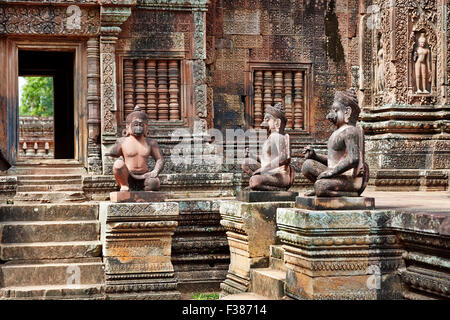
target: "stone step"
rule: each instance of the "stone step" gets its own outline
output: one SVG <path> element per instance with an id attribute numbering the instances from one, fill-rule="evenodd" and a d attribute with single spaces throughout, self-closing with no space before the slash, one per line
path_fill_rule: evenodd
<path id="1" fill-rule="evenodd" d="M 17 188 L 16 192 L 22 193 L 33 192 L 45 192 L 52 191 L 56 192 L 61 191 L 75 191 L 82 192 L 82 184 L 72 183 L 74 184 L 57 184 L 47 180 L 47 184 L 42 184 L 36 185 L 32 184 L 22 185 L 18 185 Z"/>
<path id="2" fill-rule="evenodd" d="M 284 250 L 282 246 L 280 245 L 271 245 L 270 248 L 269 263 L 269 267 L 273 269 L 282 271 L 286 271 L 286 268 L 284 262 Z"/>
<path id="3" fill-rule="evenodd" d="M 84 285 L 58 285 L 36 286 L 12 287 L 5 287 L 0 290 L 0 299 L 11 299 L 18 300 L 22 299 L 26 300 L 37 299 L 41 300 L 46 299 L 104 299 L 104 284 L 86 284 Z"/>
<path id="4" fill-rule="evenodd" d="M 272 300 L 267 297 L 256 294 L 252 292 L 244 292 L 246 293 L 242 293 L 227 295 L 219 298 L 219 300 Z"/>
<path id="5" fill-rule="evenodd" d="M 22 204 L 23 202 L 44 203 L 70 202 L 82 202 L 87 200 L 87 199 L 82 191 L 64 191 L 56 192 L 58 191 L 50 192 L 42 192 L 17 192 L 13 200 L 15 204 Z"/>
<path id="6" fill-rule="evenodd" d="M 8 222 L 0 223 L 0 236 L 1 242 L 5 244 L 12 243 L 57 242 L 82 241 L 94 241 L 99 239 L 100 225 L 98 221 L 93 221 L 85 220 L 83 221 L 46 221 Z"/>
<path id="7" fill-rule="evenodd" d="M 59 174 L 54 174 L 52 175 L 21 175 L 17 176 L 17 180 L 19 185 L 22 184 L 26 184 L 30 183 L 35 184 L 43 184 L 49 181 L 51 181 L 57 183 L 70 183 L 73 181 L 82 181 L 82 177 L 81 175 Z"/>
<path id="8" fill-rule="evenodd" d="M 77 204 L 23 204 L 19 206 L 15 205 L 0 205 L 0 222 L 15 221 L 63 221 L 96 220 L 98 219 L 98 204 Z"/>
<path id="9" fill-rule="evenodd" d="M 74 160 L 56 159 L 39 160 L 27 160 L 26 163 L 18 163 L 13 167 L 8 170 L 8 175 L 55 175 L 53 174 L 62 175 L 82 175 L 86 173 L 86 169 L 78 161 Z"/>
<path id="10" fill-rule="evenodd" d="M 104 283 L 104 277 L 103 264 L 100 257 L 97 262 L 57 263 L 35 264 L 9 264 L 2 266 L 3 282 L 3 286 L 8 287 L 39 286 L 44 285 L 89 284 L 99 284 Z"/>
<path id="11" fill-rule="evenodd" d="M 102 246 L 100 241 L 75 241 L 71 242 L 46 242 L 26 243 L 4 244 L 1 245 L 1 249 L 0 260 L 8 261 L 13 260 L 42 259 L 63 259 L 74 258 L 93 257 L 97 257 L 101 255 L 101 250 Z"/>
<path id="12" fill-rule="evenodd" d="M 260 269 L 252 269 L 250 273 L 251 281 L 251 292 L 259 295 L 268 297 L 270 299 L 277 300 L 282 299 L 285 294 L 284 289 L 285 282 L 286 278 L 286 273 L 282 271 L 269 268 L 262 268 Z"/>

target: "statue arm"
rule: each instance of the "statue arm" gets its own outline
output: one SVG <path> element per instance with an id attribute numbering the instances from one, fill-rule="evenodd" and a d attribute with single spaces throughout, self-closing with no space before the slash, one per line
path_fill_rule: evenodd
<path id="1" fill-rule="evenodd" d="M 165 163 L 163 158 L 162 153 L 156 141 L 152 140 L 148 142 L 151 147 L 152 151 L 152 156 L 155 160 L 156 161 L 155 166 L 153 170 L 156 174 L 156 177 L 162 171 Z"/>
<path id="2" fill-rule="evenodd" d="M 327 166 L 328 162 L 328 158 L 327 155 L 319 154 L 316 153 L 315 159 L 313 159 Z"/>
<path id="3" fill-rule="evenodd" d="M 346 157 L 341 160 L 331 171 L 331 177 L 336 176 L 341 174 L 349 170 L 357 167 L 359 163 L 360 152 L 359 147 L 359 136 L 356 131 L 357 129 L 353 127 L 352 132 L 346 132 L 344 140 L 347 149 L 347 153 Z"/>
<path id="4" fill-rule="evenodd" d="M 105 153 L 106 156 L 115 157 L 115 158 L 119 157 L 123 155 L 121 146 L 122 144 L 122 139 L 118 139 L 114 145 Z"/>

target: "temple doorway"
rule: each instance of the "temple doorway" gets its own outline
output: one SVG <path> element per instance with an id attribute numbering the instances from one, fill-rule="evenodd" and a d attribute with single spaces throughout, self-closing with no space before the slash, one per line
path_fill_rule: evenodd
<path id="1" fill-rule="evenodd" d="M 74 52 L 19 50 L 18 55 L 18 78 L 19 88 L 22 84 L 26 91 L 19 90 L 19 130 L 18 160 L 23 161 L 34 159 L 74 159 L 75 153 L 74 102 Z"/>

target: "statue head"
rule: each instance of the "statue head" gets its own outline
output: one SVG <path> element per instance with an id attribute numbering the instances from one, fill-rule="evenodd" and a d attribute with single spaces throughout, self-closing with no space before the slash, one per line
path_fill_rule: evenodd
<path id="1" fill-rule="evenodd" d="M 335 94 L 334 101 L 331 107 L 331 109 L 326 118 L 332 122 L 339 127 L 345 124 L 356 125 L 359 116 L 360 110 L 358 103 L 358 99 L 354 89 L 351 88 L 345 91 L 337 91 Z"/>
<path id="2" fill-rule="evenodd" d="M 425 33 L 421 32 L 423 33 L 420 33 L 420 35 L 418 39 L 418 45 L 421 47 L 425 47 L 427 40 L 425 36 Z"/>
<path id="3" fill-rule="evenodd" d="M 145 136 L 147 132 L 147 114 L 141 110 L 139 106 L 134 107 L 134 111 L 129 114 L 126 118 L 127 135 L 133 135 L 137 137 L 144 135 Z"/>
<path id="4" fill-rule="evenodd" d="M 284 135 L 284 132 L 287 120 L 285 115 L 285 111 L 283 107 L 282 103 L 279 102 L 273 106 L 268 106 L 265 110 L 265 114 L 263 122 L 261 123 L 261 127 L 265 127 L 271 132 L 278 132 Z"/>

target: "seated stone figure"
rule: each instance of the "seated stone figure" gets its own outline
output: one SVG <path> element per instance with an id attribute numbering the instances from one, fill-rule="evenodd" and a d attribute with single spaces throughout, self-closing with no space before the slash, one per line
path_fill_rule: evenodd
<path id="1" fill-rule="evenodd" d="M 352 89 L 341 92 L 336 92 L 334 100 L 331 109 L 326 118 L 338 127 L 332 134 L 328 141 L 328 157 L 323 155 L 318 154 L 309 146 L 304 149 L 303 153 L 306 159 L 302 167 L 302 174 L 314 183 L 314 191 L 304 194 L 307 196 L 329 197 L 346 196 L 359 196 L 364 190 L 367 185 L 369 174 L 369 170 L 368 166 L 364 161 L 364 134 L 362 128 L 356 124 L 360 111 L 356 94 Z"/>
<path id="2" fill-rule="evenodd" d="M 120 187 L 120 191 L 127 191 L 131 189 L 140 190 L 145 189 L 145 191 L 157 191 L 160 187 L 160 181 L 158 177 L 164 166 L 164 161 L 159 147 L 156 141 L 147 137 L 147 116 L 137 105 L 133 112 L 128 115 L 126 119 L 126 132 L 125 136 L 118 139 L 115 144 L 106 155 L 113 157 L 118 157 L 123 156 L 123 160 L 119 159 L 114 162 L 113 171 L 115 177 Z M 156 162 L 154 169 L 149 172 L 148 163 L 149 157 L 153 157 Z"/>
<path id="3" fill-rule="evenodd" d="M 263 146 L 261 155 L 248 154 L 248 148 L 246 151 L 246 157 L 242 165 L 242 170 L 251 176 L 249 183 L 249 188 L 253 190 L 268 191 L 283 190 L 287 190 L 292 186 L 295 175 L 295 171 L 293 167 L 289 165 L 291 160 L 290 153 L 290 146 L 289 135 L 284 132 L 286 121 L 285 112 L 281 103 L 277 103 L 276 105 L 267 107 L 265 111 L 264 121 L 261 123 L 261 127 L 267 128 L 269 135 Z"/>

